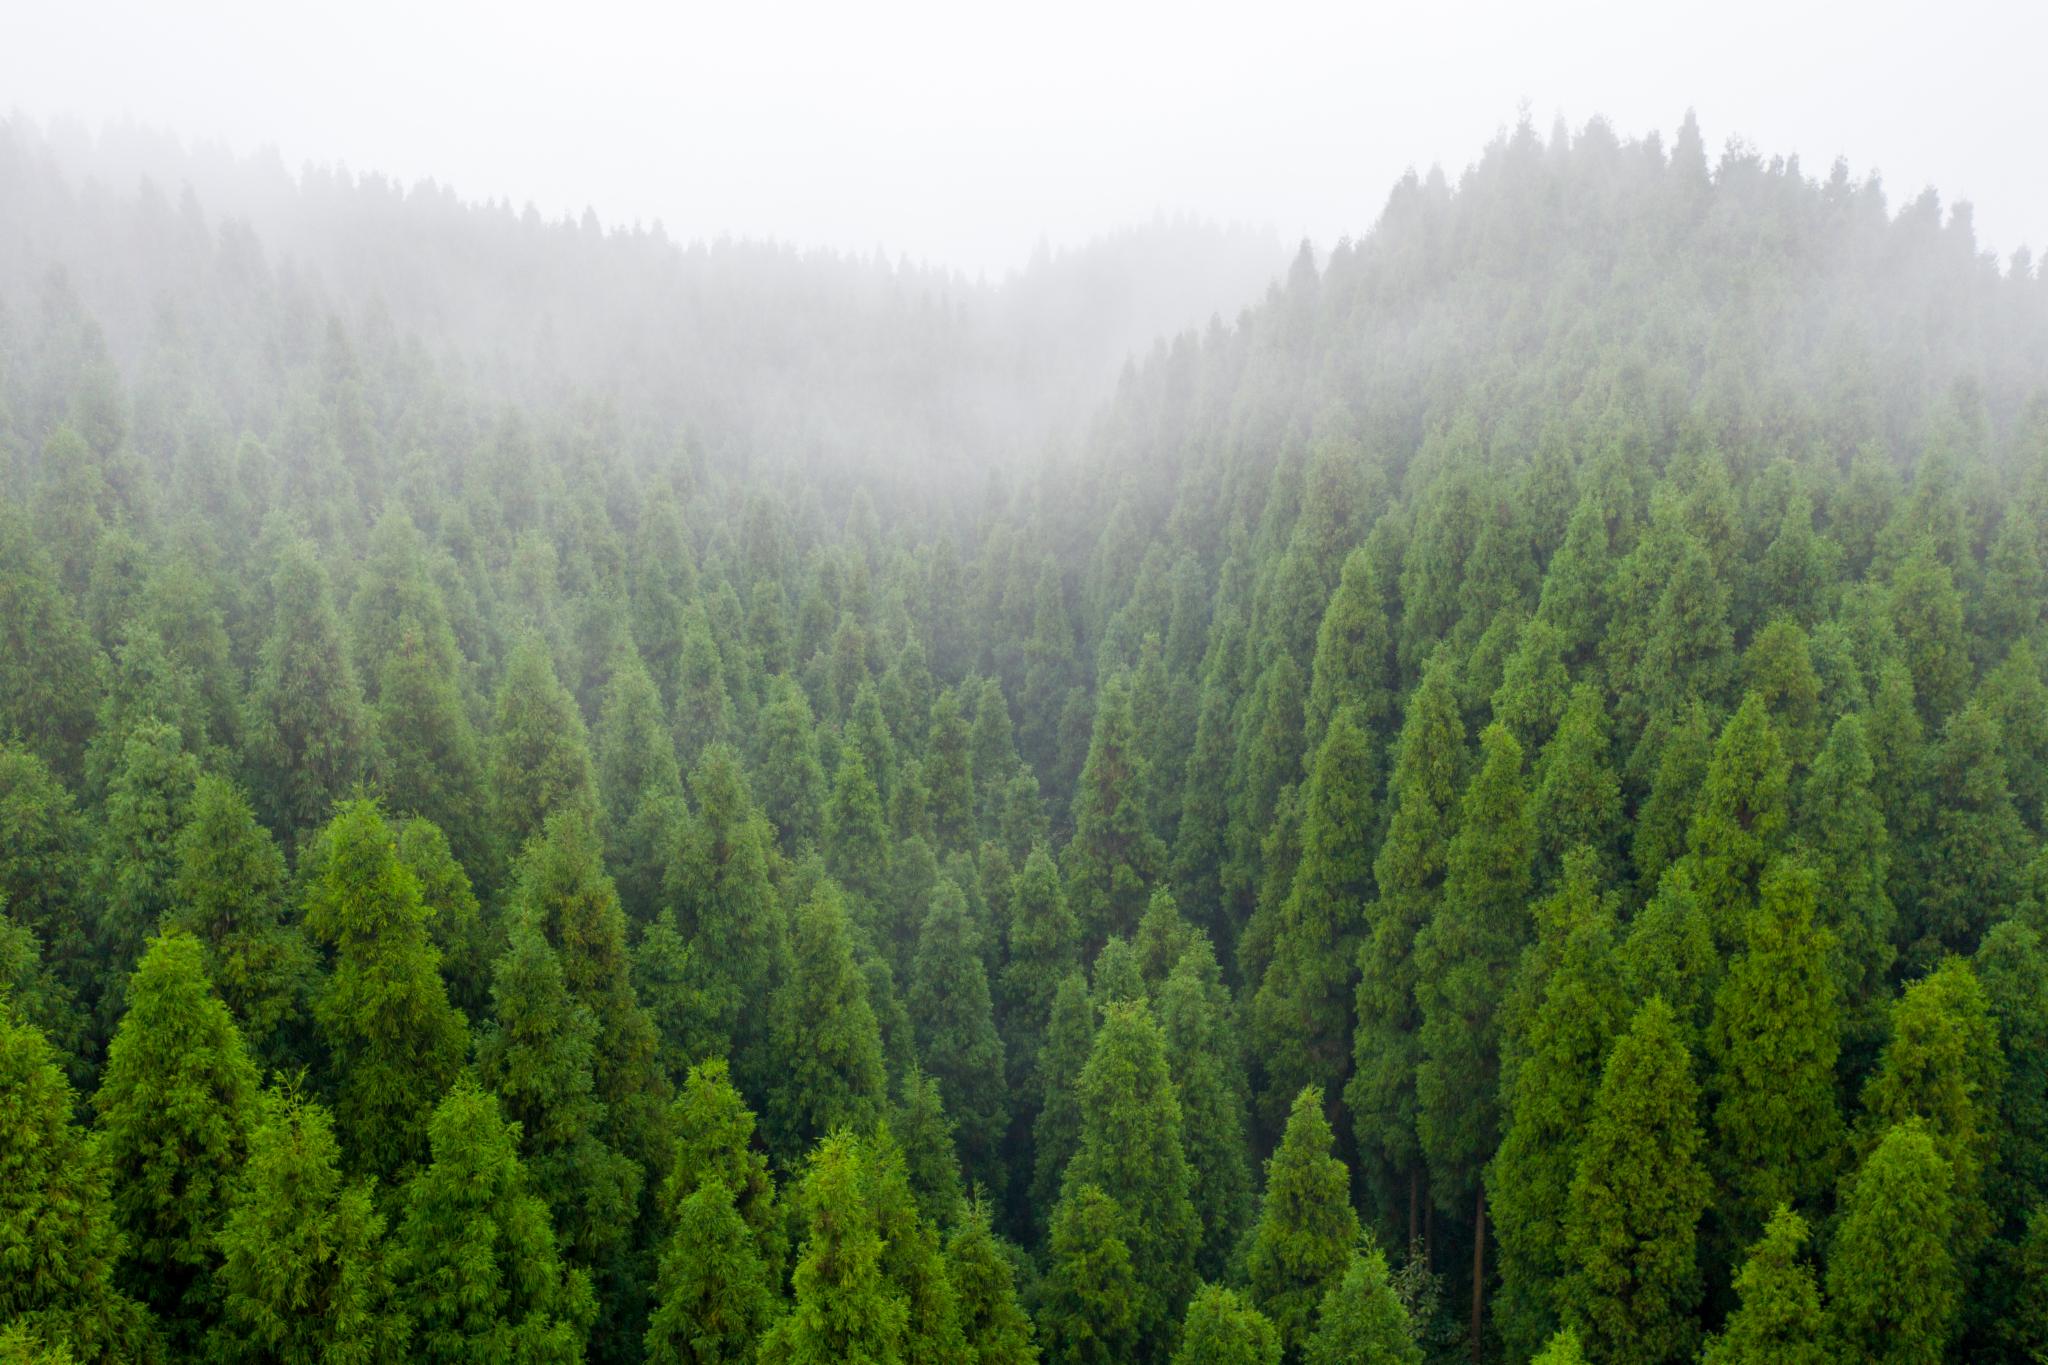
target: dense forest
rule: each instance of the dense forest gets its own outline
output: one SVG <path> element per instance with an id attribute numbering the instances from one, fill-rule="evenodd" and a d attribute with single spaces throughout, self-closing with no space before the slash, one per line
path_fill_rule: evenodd
<path id="1" fill-rule="evenodd" d="M 905 1363 L 1223 1365 L 2040 1361 L 2048 1338 L 2048 282 L 1979 248 L 1967 208 L 1733 145 L 1713 159 L 1690 116 L 1670 143 L 1586 127 L 1505 130 L 1461 177 L 1407 176 L 1362 238 L 1288 260 L 1255 235 L 1167 221 L 986 283 L 916 266 L 524 216 L 443 188 L 0 129 L 0 1361 Z"/>

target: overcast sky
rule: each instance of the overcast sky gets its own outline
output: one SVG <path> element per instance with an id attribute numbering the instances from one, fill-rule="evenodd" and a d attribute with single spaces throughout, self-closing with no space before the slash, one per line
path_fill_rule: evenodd
<path id="1" fill-rule="evenodd" d="M 253 0 L 0 0 L 0 104 L 35 118 L 123 119 L 246 151 L 273 144 L 292 167 L 311 160 L 449 183 L 467 197 L 531 201 L 550 216 L 591 206 L 606 223 L 663 220 L 672 236 L 759 235 L 997 271 L 1023 260 L 1040 238 L 1070 244 L 1166 210 L 1256 224 L 1323 243 L 1367 229 L 1402 170 L 1438 163 L 1454 176 L 1525 102 L 1539 129 L 1603 113 L 1622 135 L 1671 129 L 1694 106 L 1712 150 L 1734 135 L 1822 174 L 1837 155 L 1882 172 L 1894 207 L 1927 184 L 1975 204 L 1981 242 L 2003 255 L 2022 242 L 2048 246 L 2048 5 L 2032 0 L 1807 5 L 1798 0 L 1704 4 L 1244 4 L 1215 10 L 1189 3 L 723 5 L 362 0 L 320 6 Z"/>

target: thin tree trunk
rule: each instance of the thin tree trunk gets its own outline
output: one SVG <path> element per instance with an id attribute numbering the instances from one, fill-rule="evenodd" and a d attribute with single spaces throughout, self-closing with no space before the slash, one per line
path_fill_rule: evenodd
<path id="1" fill-rule="evenodd" d="M 1429 1273 L 1434 1274 L 1434 1235 L 1435 1207 L 1433 1199 L 1425 1199 L 1424 1204 L 1424 1229 L 1425 1267 Z"/>
<path id="2" fill-rule="evenodd" d="M 1473 1365 L 1480 1365 L 1482 1350 L 1483 1292 L 1485 1267 L 1486 1197 L 1482 1183 L 1476 1202 L 1470 1332 L 1470 1351 Z"/>
<path id="3" fill-rule="evenodd" d="M 1412 1168 L 1410 1172 L 1408 1222 L 1409 1233 L 1408 1240 L 1411 1250 L 1421 1235 L 1421 1217 L 1420 1198 L 1421 1180 L 1419 1168 Z"/>

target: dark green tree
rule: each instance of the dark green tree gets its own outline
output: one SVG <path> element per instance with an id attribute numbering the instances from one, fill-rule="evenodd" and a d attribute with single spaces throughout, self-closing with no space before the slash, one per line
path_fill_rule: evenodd
<path id="1" fill-rule="evenodd" d="M 1001 1139 L 1008 1123 L 1002 1045 L 995 1029 L 992 1007 L 979 946 L 960 891 L 948 878 L 938 881 L 919 933 L 906 1000 L 924 1067 L 939 1083 L 948 1112 L 956 1122 L 964 1169 L 969 1179 L 994 1187 L 999 1184 Z"/>
<path id="2" fill-rule="evenodd" d="M 672 1237 L 662 1256 L 655 1291 L 655 1306 L 645 1338 L 645 1359 L 665 1365 L 737 1365 L 754 1360 L 757 1340 L 777 1310 L 779 1295 L 760 1256 L 752 1232 L 736 1208 L 734 1191 L 715 1173 L 704 1179 L 674 1210 Z"/>
<path id="3" fill-rule="evenodd" d="M 530 632 L 513 647 L 496 700 L 488 785 L 496 844 L 506 857 L 516 857 L 555 812 L 573 811 L 590 818 L 596 815 L 598 795 L 584 723 L 573 698 L 559 682 L 545 640 Z"/>
<path id="4" fill-rule="evenodd" d="M 1252 1299 L 1272 1322 L 1290 1358 L 1299 1358 L 1312 1334 L 1320 1306 L 1340 1281 L 1354 1255 L 1361 1228 L 1349 1201 L 1349 1173 L 1332 1152 L 1334 1137 L 1323 1111 L 1323 1092 L 1311 1085 L 1297 1095 L 1281 1143 L 1267 1163 L 1265 1185 L 1258 1219 L 1249 1235 L 1245 1264 Z"/>
<path id="5" fill-rule="evenodd" d="M 1807 1223 L 1796 1213 L 1781 1205 L 1773 1214 L 1736 1275 L 1733 1287 L 1741 1306 L 1730 1314 L 1722 1332 L 1708 1340 L 1701 1357 L 1702 1365 L 1822 1365 L 1830 1359 L 1828 1329 L 1814 1270 L 1800 1260 L 1800 1250 L 1807 1237 Z"/>
<path id="6" fill-rule="evenodd" d="M 1922 1123 L 1910 1120 L 1890 1126 L 1847 1186 L 1828 1256 L 1827 1291 L 1835 1332 L 1833 1357 L 1903 1365 L 1932 1365 L 1945 1360 L 1963 1296 L 1955 1241 L 1954 1170 Z"/>
<path id="7" fill-rule="evenodd" d="M 967 1354 L 962 1358 L 969 1365 L 1032 1365 L 1039 1357 L 1031 1322 L 1017 1300 L 1014 1265 L 993 1233 L 989 1205 L 976 1199 L 948 1235 L 945 1248 L 946 1276 L 957 1294 L 959 1319 Z"/>
<path id="8" fill-rule="evenodd" d="M 1073 803 L 1074 835 L 1063 856 L 1067 895 L 1087 942 L 1097 945 L 1110 936 L 1130 933 L 1136 926 L 1151 891 L 1165 871 L 1166 851 L 1145 820 L 1146 801 L 1151 775 L 1135 745 L 1128 679 L 1121 675 L 1106 682 L 1097 697 L 1093 734 Z"/>
<path id="9" fill-rule="evenodd" d="M 271 586 L 271 626 L 251 683 L 246 719 L 247 763 L 259 814 L 288 847 L 295 847 L 298 836 L 324 822 L 333 803 L 346 794 L 363 772 L 369 737 L 369 720 L 332 600 L 327 573 L 308 544 L 296 540 L 283 547 Z"/>
<path id="10" fill-rule="evenodd" d="M 770 1049 L 782 1066 L 778 1082 L 762 1099 L 772 1146 L 787 1160 L 792 1160 L 841 1126 L 865 1132 L 879 1119 L 886 1094 L 886 1076 L 879 1027 L 868 999 L 866 978 L 855 961 L 850 922 L 837 886 L 821 881 L 796 913 L 791 926 L 792 968 L 772 1002 L 774 1021 Z"/>
<path id="11" fill-rule="evenodd" d="M 1127 1218 L 1116 1202 L 1095 1185 L 1077 1185 L 1062 1196 L 1052 1214 L 1048 1246 L 1048 1265 L 1037 1322 L 1048 1359 L 1061 1365 L 1115 1365 L 1135 1358 L 1141 1343 L 1138 1334 L 1141 1288 L 1125 1233 Z"/>

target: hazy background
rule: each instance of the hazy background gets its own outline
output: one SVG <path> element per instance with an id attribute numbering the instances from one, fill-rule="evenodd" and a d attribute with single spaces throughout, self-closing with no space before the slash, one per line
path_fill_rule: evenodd
<path id="1" fill-rule="evenodd" d="M 1840 7 L 1764 4 L 1237 5 L 1047 3 L 1002 10 L 952 4 L 857 5 L 436 3 L 366 0 L 344 6 L 279 6 L 269 0 L 104 0 L 79 4 L 0 2 L 0 109 L 98 125 L 123 118 L 244 153 L 273 144 L 289 167 L 317 161 L 452 185 L 464 198 L 530 201 L 551 218 L 592 207 L 607 225 L 662 220 L 671 237 L 762 236 L 996 273 L 1023 262 L 1040 239 L 1070 245 L 1165 210 L 1330 242 L 1369 227 L 1400 172 L 1440 162 L 1454 176 L 1525 102 L 1539 129 L 1603 113 L 1623 135 L 1670 129 L 1695 106 L 1711 152 L 1735 135 L 1823 175 L 1836 155 L 1882 173 L 1894 207 L 1928 184 L 1975 205 L 1980 242 L 1999 253 L 2048 243 L 2046 5 L 2009 3 L 1861 4 L 1846 23 Z"/>

